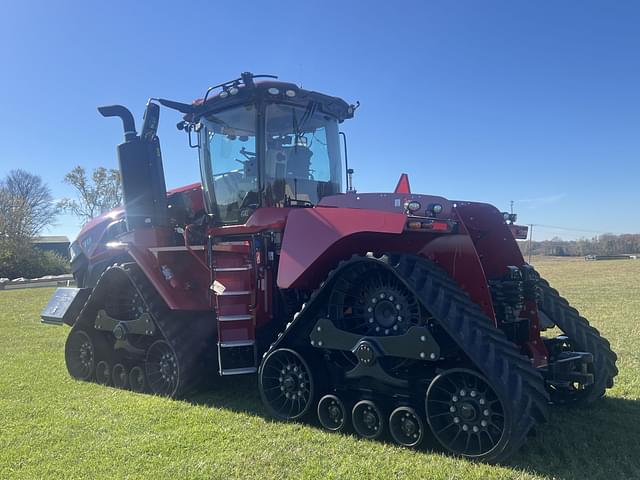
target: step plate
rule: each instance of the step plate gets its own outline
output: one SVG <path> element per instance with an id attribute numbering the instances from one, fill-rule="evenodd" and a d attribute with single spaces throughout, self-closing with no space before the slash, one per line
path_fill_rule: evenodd
<path id="1" fill-rule="evenodd" d="M 256 359 L 256 351 L 255 344 L 245 345 L 240 345 L 228 347 L 224 347 L 223 344 L 218 344 L 218 357 L 221 375 L 228 374 L 229 371 L 239 371 L 245 369 L 255 369 L 257 364 Z"/>
<path id="2" fill-rule="evenodd" d="M 252 374 L 257 372 L 257 368 L 255 367 L 247 367 L 249 368 L 227 369 L 224 370 L 220 373 L 222 377 L 223 376 L 239 375 L 248 374 Z"/>
<path id="3" fill-rule="evenodd" d="M 41 319 L 42 323 L 57 325 L 65 324 L 72 326 L 75 322 L 89 295 L 92 290 L 91 288 L 70 288 L 64 287 L 57 289 L 42 312 L 41 313 Z"/>

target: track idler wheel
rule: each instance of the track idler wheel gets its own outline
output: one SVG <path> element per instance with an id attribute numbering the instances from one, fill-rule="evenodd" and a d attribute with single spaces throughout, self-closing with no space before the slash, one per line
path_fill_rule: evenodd
<path id="1" fill-rule="evenodd" d="M 75 330 L 68 336 L 65 346 L 65 359 L 67 368 L 69 373 L 73 378 L 86 381 L 90 379 L 94 371 L 95 354 L 94 345 L 88 334 L 82 330 Z"/>
<path id="2" fill-rule="evenodd" d="M 355 404 L 352 410 L 352 423 L 355 431 L 364 438 L 371 439 L 375 439 L 380 437 L 384 431 L 384 418 L 382 413 L 375 403 L 369 400 L 362 400 Z"/>
<path id="3" fill-rule="evenodd" d="M 163 396 L 173 397 L 177 394 L 180 383 L 180 372 L 178 358 L 173 349 L 165 340 L 157 340 L 148 348 L 145 364 L 145 371 L 149 386 L 152 393 Z"/>
<path id="4" fill-rule="evenodd" d="M 96 370 L 95 374 L 97 383 L 103 385 L 109 385 L 111 381 L 111 368 L 108 362 L 104 360 L 101 361 L 96 364 Z"/>
<path id="5" fill-rule="evenodd" d="M 391 435 L 396 442 L 401 445 L 407 447 L 417 447 L 422 441 L 424 437 L 424 426 L 421 418 L 413 408 L 406 406 L 400 406 L 393 411 L 389 418 L 389 428 Z"/>
<path id="6" fill-rule="evenodd" d="M 318 404 L 317 411 L 319 421 L 324 428 L 330 431 L 343 431 L 346 427 L 348 418 L 348 414 L 342 401 L 335 395 L 328 394 L 321 398 Z"/>
<path id="7" fill-rule="evenodd" d="M 113 383 L 115 387 L 122 389 L 126 389 L 128 384 L 128 376 L 126 368 L 122 363 L 118 363 L 113 366 L 112 373 Z"/>
<path id="8" fill-rule="evenodd" d="M 146 383 L 145 374 L 143 368 L 139 366 L 134 366 L 131 370 L 129 374 L 129 385 L 132 391 L 140 393 L 144 392 L 146 388 Z"/>
<path id="9" fill-rule="evenodd" d="M 463 369 L 452 369 L 444 372 L 433 379 L 427 391 L 426 400 L 427 419 L 435 437 L 442 446 L 451 452 L 471 458 L 483 459 L 487 457 L 493 457 L 501 452 L 509 441 L 512 420 L 509 408 L 499 397 L 483 376 L 473 370 Z"/>
<path id="10" fill-rule="evenodd" d="M 275 350 L 264 359 L 259 370 L 259 389 L 263 403 L 272 416 L 285 420 L 293 420 L 301 418 L 308 412 L 312 405 L 314 397 L 314 379 L 308 364 L 299 353 L 290 349 L 283 348 Z"/>

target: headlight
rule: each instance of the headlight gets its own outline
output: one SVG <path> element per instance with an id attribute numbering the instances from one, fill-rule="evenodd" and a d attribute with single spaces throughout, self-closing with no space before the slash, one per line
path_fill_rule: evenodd
<path id="1" fill-rule="evenodd" d="M 505 223 L 513 223 L 517 221 L 517 214 L 513 213 L 506 212 L 502 212 L 502 216 Z"/>
<path id="2" fill-rule="evenodd" d="M 405 210 L 409 210 L 408 211 L 413 213 L 417 211 L 421 208 L 421 206 L 420 202 L 413 200 L 412 201 L 408 201 L 404 203 Z"/>
<path id="3" fill-rule="evenodd" d="M 80 247 L 76 241 L 75 241 L 69 246 L 69 250 L 70 262 L 71 262 L 82 252 Z"/>
<path id="4" fill-rule="evenodd" d="M 440 204 L 433 204 L 429 206 L 428 209 L 432 214 L 436 215 L 440 214 L 443 210 L 443 206 Z"/>

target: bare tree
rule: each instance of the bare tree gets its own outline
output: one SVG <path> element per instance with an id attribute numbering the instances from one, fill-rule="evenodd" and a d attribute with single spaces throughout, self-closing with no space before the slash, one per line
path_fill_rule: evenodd
<path id="1" fill-rule="evenodd" d="M 73 170 L 66 174 L 64 181 L 75 188 L 77 192 L 77 199 L 64 198 L 58 204 L 60 208 L 81 218 L 84 223 L 100 215 L 121 205 L 122 197 L 120 174 L 119 170 L 100 167 L 94 169 L 90 179 L 84 168 L 77 165 Z"/>
<path id="2" fill-rule="evenodd" d="M 6 238 L 19 239 L 31 238 L 41 232 L 44 227 L 52 223 L 58 213 L 58 209 L 54 202 L 49 188 L 42 180 L 40 176 L 19 169 L 10 171 L 8 175 L 0 182 L 0 234 Z"/>

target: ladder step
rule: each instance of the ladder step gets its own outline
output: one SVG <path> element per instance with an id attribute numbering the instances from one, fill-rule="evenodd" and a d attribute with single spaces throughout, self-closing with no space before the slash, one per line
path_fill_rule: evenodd
<path id="1" fill-rule="evenodd" d="M 246 265 L 248 266 L 232 267 L 215 267 L 212 269 L 216 272 L 235 272 L 248 271 L 252 270 L 252 266 L 250 265 Z"/>
<path id="2" fill-rule="evenodd" d="M 247 290 L 237 291 L 232 291 L 226 290 L 223 292 L 215 292 L 215 295 L 220 296 L 238 296 L 247 295 L 251 294 L 251 291 Z"/>
<path id="3" fill-rule="evenodd" d="M 222 349 L 223 348 L 246 347 L 255 345 L 255 341 L 253 340 L 239 340 L 235 341 L 232 341 L 220 342 L 219 345 Z"/>
<path id="4" fill-rule="evenodd" d="M 220 374 L 223 376 L 236 375 L 247 374 L 256 373 L 257 371 L 257 367 L 243 367 L 245 368 L 240 368 L 221 370 Z"/>
<path id="5" fill-rule="evenodd" d="M 243 321 L 251 320 L 253 319 L 252 315 L 221 315 L 217 317 L 218 322 L 222 322 Z"/>

